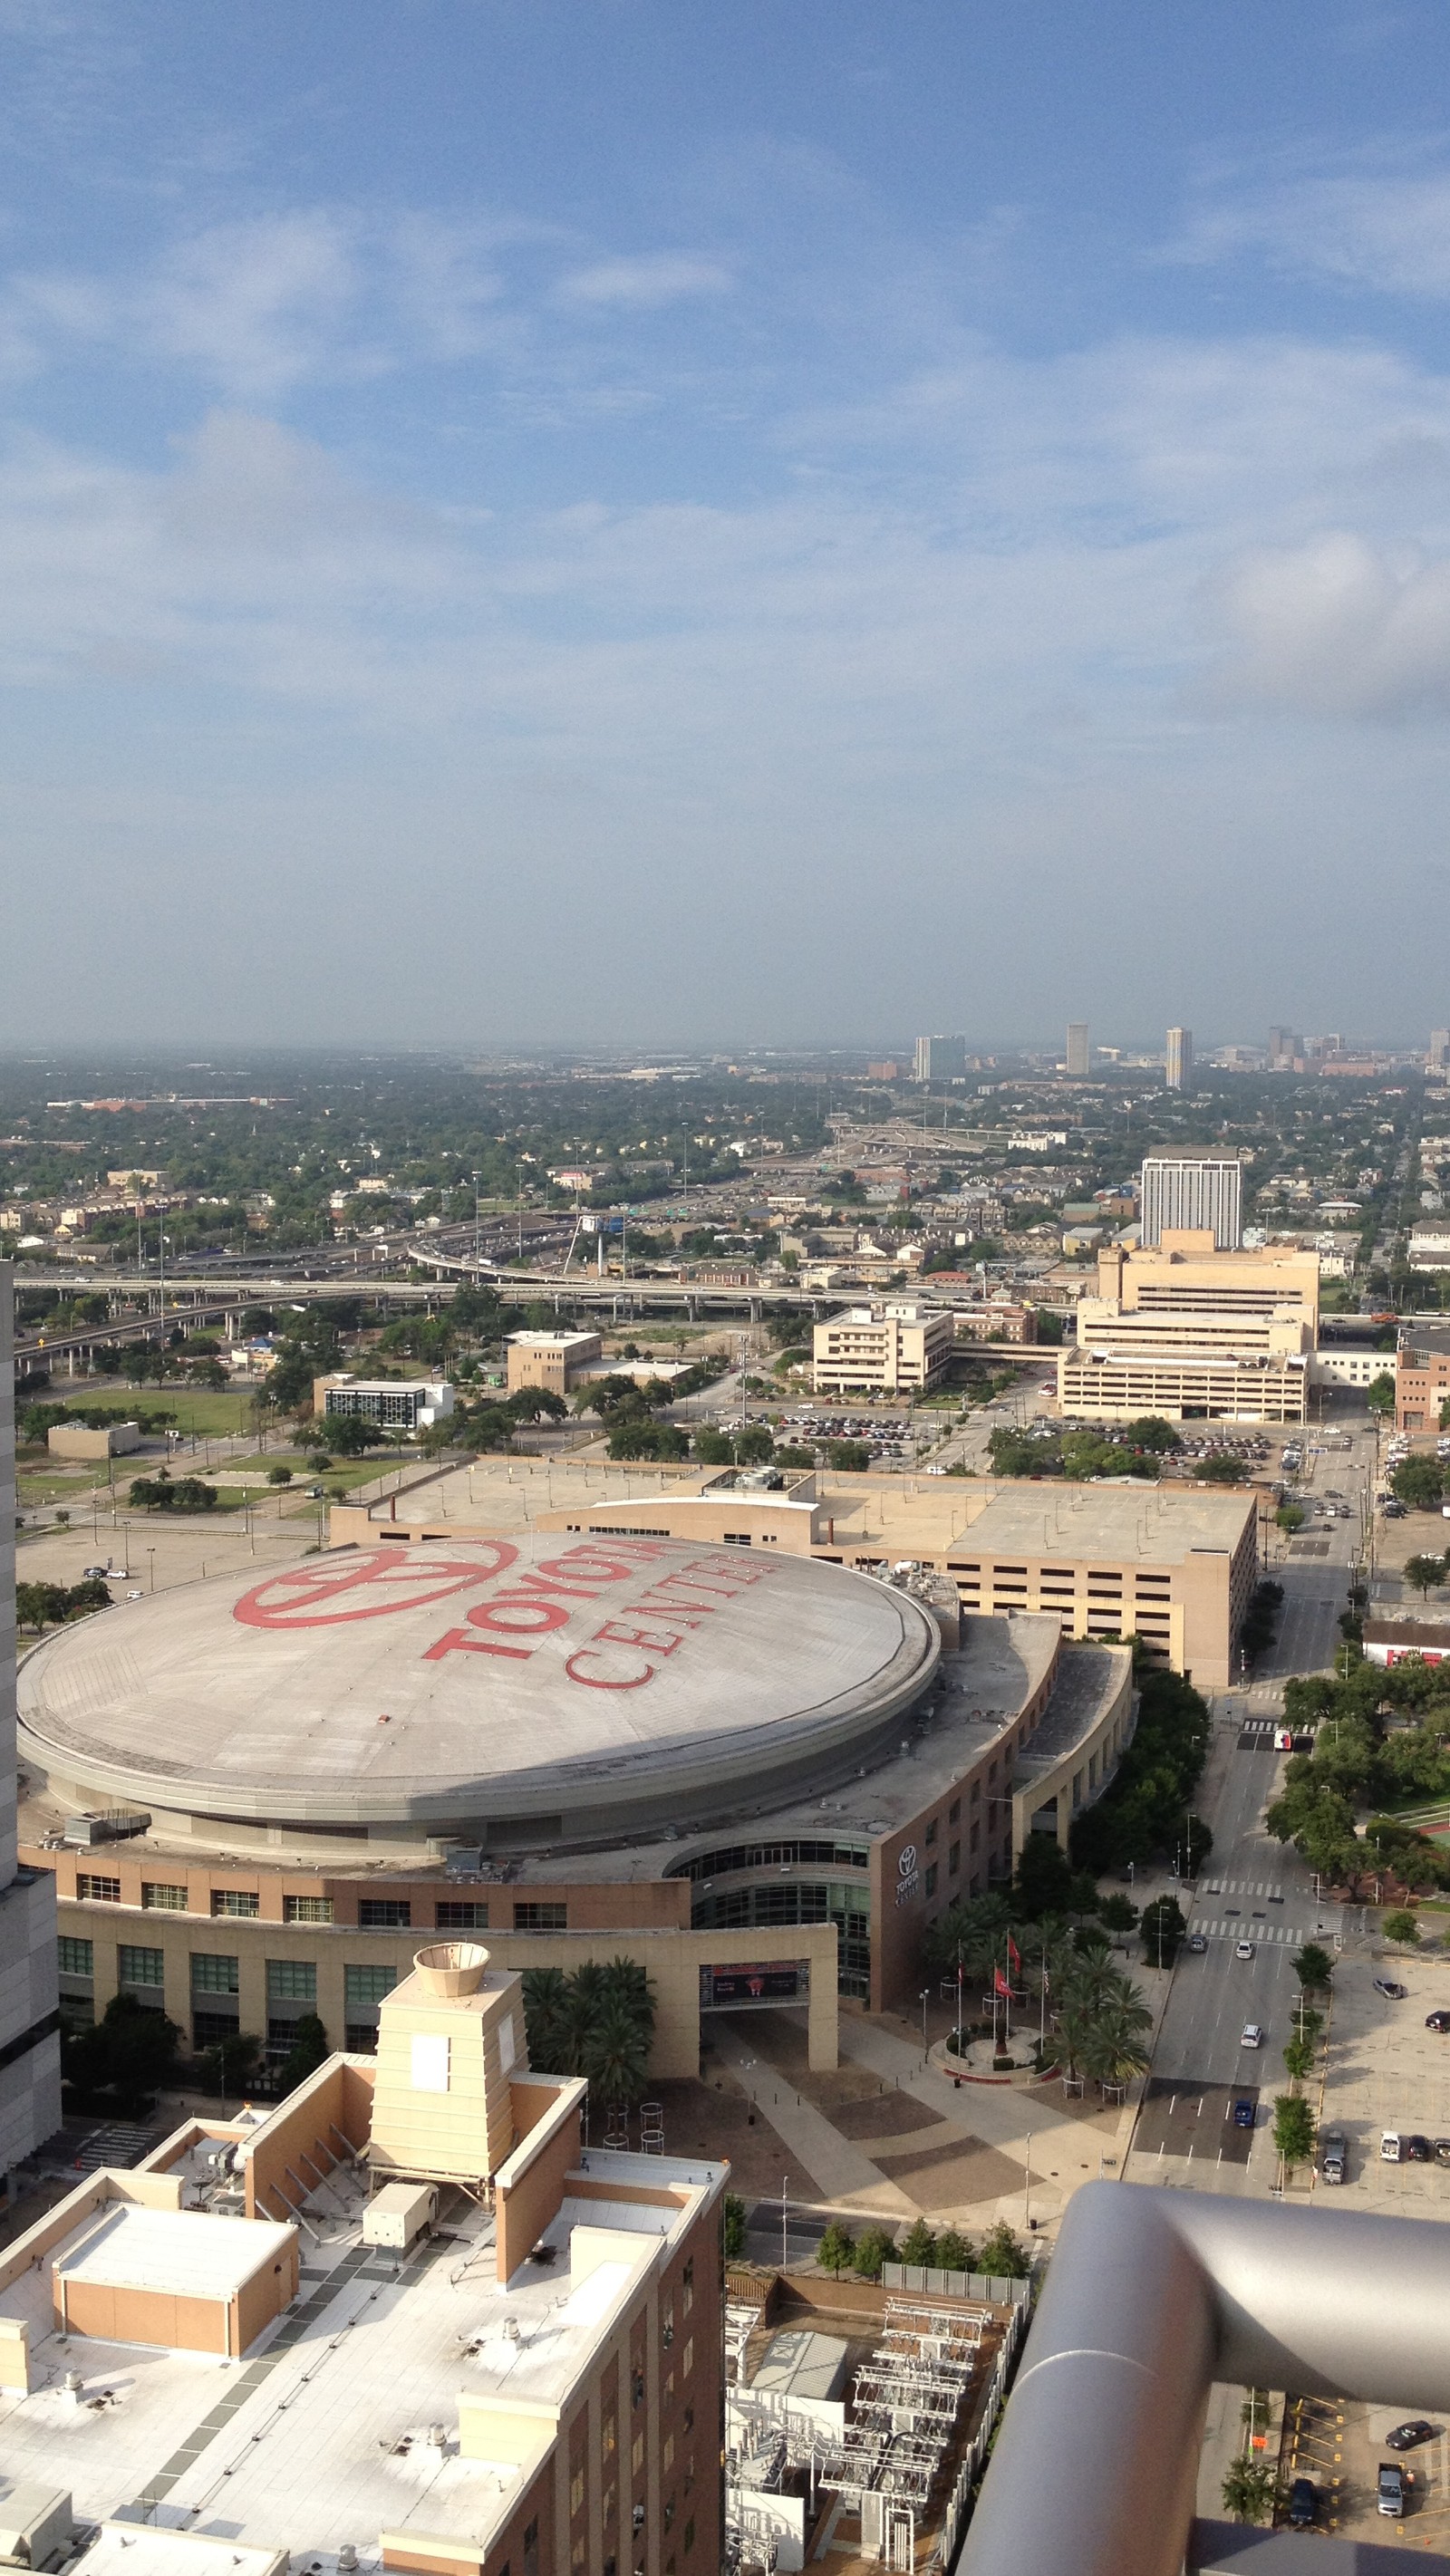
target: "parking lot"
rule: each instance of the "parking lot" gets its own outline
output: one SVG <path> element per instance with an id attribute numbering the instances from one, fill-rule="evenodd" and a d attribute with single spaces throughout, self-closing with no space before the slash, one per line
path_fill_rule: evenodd
<path id="1" fill-rule="evenodd" d="M 1450 2168 L 1435 2163 L 1385 2163 L 1380 2156 L 1381 2133 L 1418 2134 L 1433 2142 L 1450 2136 L 1450 2036 L 1425 2029 L 1430 2011 L 1450 2007 L 1450 1961 L 1437 1948 L 1424 1955 L 1393 1953 L 1380 1959 L 1356 1950 L 1343 1957 L 1336 1971 L 1329 2053 L 1320 2125 L 1343 2130 L 1348 2143 L 1348 2176 L 1342 2188 L 1345 2206 L 1366 2205 L 1404 2215 L 1450 2219 Z M 1390 2000 L 1374 1990 L 1376 1975 L 1406 1986 L 1404 2001 Z"/>
<path id="2" fill-rule="evenodd" d="M 1403 2452 L 1389 2448 L 1385 2436 L 1406 2421 L 1406 2410 L 1356 2402 L 1292 2399 L 1286 2409 L 1281 2467 L 1284 2494 L 1297 2476 L 1311 2478 L 1318 2498 L 1317 2527 L 1340 2537 L 1444 2552 L 1450 2545 L 1450 2434 L 1445 2417 L 1431 2415 L 1432 2437 Z M 1405 2478 L 1405 2515 L 1401 2521 L 1380 2514 L 1376 2506 L 1379 2464 L 1398 2461 Z"/>

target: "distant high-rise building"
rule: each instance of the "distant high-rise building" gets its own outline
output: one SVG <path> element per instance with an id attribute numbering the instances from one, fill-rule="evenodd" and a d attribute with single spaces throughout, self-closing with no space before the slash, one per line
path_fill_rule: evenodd
<path id="1" fill-rule="evenodd" d="M 1066 1042 L 1066 1074 L 1069 1079 L 1087 1079 L 1090 1069 L 1089 1023 L 1073 1022 L 1067 1025 Z"/>
<path id="2" fill-rule="evenodd" d="M 13 1431 L 13 1272 L 0 1264 L 0 1926 L 0 2170 L 9 2170 L 61 2127 L 61 2101 L 55 1875 L 17 1865 L 17 1804 L 14 1436 Z"/>
<path id="3" fill-rule="evenodd" d="M 1185 1091 L 1191 1088 L 1193 1073 L 1193 1043 L 1191 1030 L 1181 1027 L 1170 1027 L 1166 1034 L 1166 1087 L 1171 1090 Z"/>
<path id="4" fill-rule="evenodd" d="M 1242 1171 L 1238 1158 L 1207 1156 L 1183 1157 L 1153 1156 L 1144 1160 L 1141 1175 L 1141 1237 L 1144 1247 L 1159 1246 L 1164 1230 L 1210 1230 L 1216 1250 L 1238 1250 L 1242 1243 Z"/>
<path id="5" fill-rule="evenodd" d="M 1450 1066 L 1450 1030 L 1443 1029 L 1431 1031 L 1427 1053 L 1427 1071 L 1442 1071 Z"/>
<path id="6" fill-rule="evenodd" d="M 1286 1026 L 1274 1026 L 1269 1031 L 1268 1062 L 1270 1068 L 1291 1066 L 1305 1055 L 1302 1036 Z"/>
<path id="7" fill-rule="evenodd" d="M 943 1081 L 962 1076 L 965 1069 L 965 1038 L 939 1035 L 918 1037 L 915 1044 L 914 1077 L 919 1082 Z"/>

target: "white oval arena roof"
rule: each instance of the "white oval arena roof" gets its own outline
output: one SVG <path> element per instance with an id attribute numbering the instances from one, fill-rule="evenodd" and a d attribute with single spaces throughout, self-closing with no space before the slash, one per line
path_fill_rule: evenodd
<path id="1" fill-rule="evenodd" d="M 597 1836 L 651 1809 L 684 1814 L 767 1796 L 773 1776 L 831 1760 L 916 1701 L 940 1651 L 936 1624 L 917 1603 L 874 1579 L 806 1559 L 621 1533 L 583 1537 L 536 1532 L 521 1537 L 378 1545 L 307 1558 L 258 1580 L 227 1576 L 112 1609 L 46 1640 L 21 1667 L 19 1712 L 29 1751 L 59 1779 L 99 1795 L 222 1818 L 377 1826 L 585 1816 Z"/>

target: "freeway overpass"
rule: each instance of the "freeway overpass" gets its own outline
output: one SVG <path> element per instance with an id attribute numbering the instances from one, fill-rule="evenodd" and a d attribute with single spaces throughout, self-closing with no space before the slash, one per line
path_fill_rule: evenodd
<path id="1" fill-rule="evenodd" d="M 22 1370 L 39 1355 L 47 1362 L 88 1353 L 97 1344 L 154 1340 L 180 1323 L 190 1329 L 222 1321 L 253 1304 L 279 1308 L 360 1294 L 372 1302 L 433 1309 L 448 1305 L 460 1285 L 473 1284 L 473 1264 L 458 1266 L 457 1275 L 419 1282 L 345 1274 L 303 1279 L 260 1274 L 224 1284 L 185 1274 L 167 1278 L 165 1319 L 159 1311 L 48 1333 L 40 1330 L 16 1335 L 15 1358 Z M 515 1299 L 544 1300 L 597 1314 L 602 1321 L 625 1323 L 650 1315 L 676 1315 L 688 1322 L 733 1315 L 757 1320 L 766 1306 L 793 1308 L 808 1317 L 837 1307 L 842 1299 L 788 1288 L 730 1288 L 664 1279 L 599 1280 L 593 1273 L 550 1273 L 499 1266 L 481 1271 L 482 1282 Z M 137 1295 L 135 1273 L 110 1275 L 87 1269 L 84 1273 L 17 1273 L 16 1286 L 76 1292 Z"/>

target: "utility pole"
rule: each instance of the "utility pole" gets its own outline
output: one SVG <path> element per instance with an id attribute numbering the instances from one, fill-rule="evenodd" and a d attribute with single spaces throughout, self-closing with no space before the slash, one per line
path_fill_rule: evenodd
<path id="1" fill-rule="evenodd" d="M 472 1175 L 475 1195 L 474 1261 L 474 1284 L 476 1289 L 480 1286 L 481 1272 L 480 1172 L 474 1171 Z"/>

